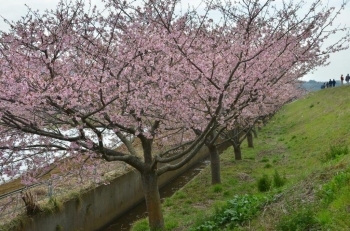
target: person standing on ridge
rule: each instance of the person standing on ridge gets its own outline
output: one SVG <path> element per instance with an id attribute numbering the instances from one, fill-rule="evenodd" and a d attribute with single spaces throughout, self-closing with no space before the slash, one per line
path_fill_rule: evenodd
<path id="1" fill-rule="evenodd" d="M 340 78 L 341 82 L 341 85 L 343 85 L 344 78 L 343 75 L 343 73 Z"/>
<path id="2" fill-rule="evenodd" d="M 345 78 L 346 83 L 349 84 L 350 77 L 348 73 L 347 76 Z"/>
<path id="3" fill-rule="evenodd" d="M 332 82 L 333 87 L 335 87 L 336 82 L 334 78 Z"/>
<path id="4" fill-rule="evenodd" d="M 328 83 L 329 83 L 329 87 L 331 88 L 333 84 L 332 80 L 330 79 Z"/>

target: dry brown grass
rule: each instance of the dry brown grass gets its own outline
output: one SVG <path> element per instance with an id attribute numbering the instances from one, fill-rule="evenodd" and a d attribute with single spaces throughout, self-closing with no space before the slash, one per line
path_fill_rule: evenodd
<path id="1" fill-rule="evenodd" d="M 20 179 L 16 179 L 16 180 L 11 181 L 4 184 L 0 185 L 0 195 L 2 195 L 9 192 L 19 189 L 25 186 L 22 184 Z"/>

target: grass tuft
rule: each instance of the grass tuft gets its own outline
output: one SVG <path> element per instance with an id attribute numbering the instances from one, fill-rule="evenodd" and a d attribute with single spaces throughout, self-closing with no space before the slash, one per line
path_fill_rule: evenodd
<path id="1" fill-rule="evenodd" d="M 261 192 L 266 192 L 270 190 L 272 183 L 271 185 L 271 180 L 267 174 L 263 174 L 263 176 L 262 177 L 258 179 L 257 186 L 258 184 L 258 190 Z"/>

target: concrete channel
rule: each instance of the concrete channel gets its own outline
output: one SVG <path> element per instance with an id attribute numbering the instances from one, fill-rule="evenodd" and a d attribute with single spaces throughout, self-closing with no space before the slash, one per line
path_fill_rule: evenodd
<path id="1" fill-rule="evenodd" d="M 130 231 L 132 223 L 138 220 L 147 216 L 147 210 L 145 201 L 143 201 L 137 205 L 126 212 L 122 215 L 118 217 L 105 227 L 98 231 Z M 159 190 L 162 199 L 172 196 L 175 192 L 183 187 L 207 166 L 210 164 L 210 160 L 207 157 L 186 171 L 176 178 L 172 180 L 164 186 Z"/>

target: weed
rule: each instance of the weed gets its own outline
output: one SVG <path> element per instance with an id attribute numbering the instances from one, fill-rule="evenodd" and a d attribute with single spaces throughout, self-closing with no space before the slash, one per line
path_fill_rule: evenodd
<path id="1" fill-rule="evenodd" d="M 331 216 L 330 211 L 321 211 L 317 216 L 317 218 L 321 225 L 322 224 L 324 227 L 327 223 L 328 224 L 332 222 L 332 220 Z"/>
<path id="2" fill-rule="evenodd" d="M 315 107 L 314 106 L 314 104 L 312 104 L 308 107 L 311 108 Z"/>
<path id="3" fill-rule="evenodd" d="M 175 205 L 174 204 L 172 200 L 168 198 L 166 198 L 163 203 L 163 206 L 168 207 Z"/>
<path id="4" fill-rule="evenodd" d="M 238 196 L 237 195 L 231 200 L 227 201 L 227 204 L 221 208 L 216 210 L 215 215 L 209 218 L 201 224 L 192 230 L 199 231 L 207 231 L 222 230 L 223 227 L 227 227 L 231 229 L 240 225 L 249 220 L 253 218 L 259 210 L 261 204 L 266 200 L 255 196 L 248 195 Z"/>
<path id="5" fill-rule="evenodd" d="M 174 198 L 181 199 L 182 199 L 186 198 L 186 194 L 182 191 L 180 191 L 182 190 L 178 191 L 174 194 Z"/>
<path id="6" fill-rule="evenodd" d="M 165 229 L 167 230 L 171 230 L 177 227 L 178 227 L 178 222 L 175 220 L 171 220 L 169 217 L 166 221 L 165 225 Z"/>
<path id="7" fill-rule="evenodd" d="M 332 201 L 336 199 L 337 195 L 337 193 L 342 189 L 340 188 L 347 187 L 350 183 L 350 172 L 348 171 L 344 171 L 346 172 L 341 172 L 334 176 L 332 180 L 323 186 L 321 190 L 320 190 L 318 194 L 322 201 L 327 204 L 331 203 Z"/>
<path id="8" fill-rule="evenodd" d="M 60 202 L 55 198 L 50 198 L 49 202 L 52 206 L 54 211 L 62 211 L 63 207 L 63 204 Z"/>
<path id="9" fill-rule="evenodd" d="M 325 154 L 325 161 L 335 159 L 339 156 L 346 155 L 350 152 L 349 151 L 348 146 L 338 145 L 333 145 L 335 146 L 330 146 L 330 151 Z"/>
<path id="10" fill-rule="evenodd" d="M 283 217 L 277 226 L 277 230 L 286 231 L 294 231 L 301 230 L 299 231 L 306 230 L 319 230 L 316 228 L 320 226 L 319 225 L 318 222 L 313 213 L 310 209 L 304 209 L 300 211 L 294 214 L 293 214 Z"/>
<path id="11" fill-rule="evenodd" d="M 63 207 L 63 206 L 62 202 L 58 201 L 56 198 L 52 197 L 51 197 L 48 202 L 45 206 L 43 206 L 42 210 L 46 213 L 52 213 L 60 211 L 62 211 Z"/>
<path id="12" fill-rule="evenodd" d="M 282 187 L 286 182 L 286 178 L 285 177 L 281 177 L 277 170 L 275 170 L 275 172 L 273 176 L 273 182 L 274 186 L 278 188 L 278 187 Z"/>
<path id="13" fill-rule="evenodd" d="M 132 229 L 134 231 L 148 231 L 149 229 L 149 224 L 147 219 L 142 219 L 138 221 L 133 224 Z"/>
<path id="14" fill-rule="evenodd" d="M 265 164 L 264 168 L 271 168 L 272 166 L 272 164 L 268 163 L 266 164 Z"/>
<path id="15" fill-rule="evenodd" d="M 228 184 L 232 185 L 236 185 L 238 182 L 239 181 L 235 178 L 232 178 L 228 179 Z"/>
<path id="16" fill-rule="evenodd" d="M 222 186 L 223 185 L 217 184 L 213 186 L 213 192 L 217 193 L 222 192 L 223 189 Z"/>
<path id="17" fill-rule="evenodd" d="M 263 174 L 263 175 L 258 181 L 258 190 L 261 192 L 265 192 L 269 190 L 270 190 L 271 186 L 271 181 L 267 174 Z"/>

